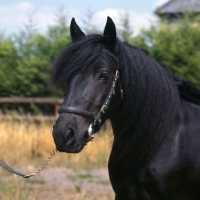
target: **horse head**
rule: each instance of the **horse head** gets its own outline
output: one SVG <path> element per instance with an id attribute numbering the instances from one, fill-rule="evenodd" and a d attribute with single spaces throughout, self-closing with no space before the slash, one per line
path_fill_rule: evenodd
<path id="1" fill-rule="evenodd" d="M 63 103 L 59 109 L 59 116 L 53 128 L 53 135 L 57 150 L 64 152 L 73 153 L 80 152 L 88 141 L 92 139 L 94 133 L 98 131 L 105 120 L 115 113 L 116 108 L 119 104 L 120 92 L 118 81 L 119 77 L 116 41 L 116 29 L 112 19 L 108 17 L 103 36 L 101 35 L 97 35 L 85 36 L 73 18 L 71 22 L 70 28 L 72 43 L 68 45 L 56 62 L 52 71 L 52 78 L 55 84 L 60 85 L 66 85 L 66 94 Z"/>

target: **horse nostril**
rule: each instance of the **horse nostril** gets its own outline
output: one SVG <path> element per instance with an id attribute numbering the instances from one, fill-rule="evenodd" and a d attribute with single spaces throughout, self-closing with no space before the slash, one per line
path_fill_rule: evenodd
<path id="1" fill-rule="evenodd" d="M 69 128 L 66 133 L 65 140 L 66 141 L 66 145 L 68 145 L 72 144 L 75 140 L 75 131 L 71 128 Z"/>
<path id="2" fill-rule="evenodd" d="M 71 136 L 69 137 L 73 136 L 74 131 L 72 130 L 74 129 L 69 128 L 67 131 L 67 135 Z"/>

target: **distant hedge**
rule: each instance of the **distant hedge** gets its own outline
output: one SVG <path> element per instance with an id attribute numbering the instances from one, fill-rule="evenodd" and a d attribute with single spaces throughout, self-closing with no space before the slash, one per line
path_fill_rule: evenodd
<path id="1" fill-rule="evenodd" d="M 177 76 L 183 79 L 187 80 L 191 82 L 200 88 L 200 24 L 193 24 L 188 20 L 186 19 L 178 24 L 169 25 L 165 25 L 161 24 L 161 25 L 157 27 L 153 26 L 148 30 L 143 30 L 139 36 L 132 38 L 131 43 L 135 45 L 145 49 L 149 51 L 151 56 L 155 58 L 160 64 Z"/>
<path id="2" fill-rule="evenodd" d="M 37 31 L 28 27 L 25 31 L 21 31 L 17 34 L 6 36 L 2 32 L 0 35 L 0 96 L 14 97 L 45 97 L 54 95 L 58 96 L 63 94 L 59 93 L 55 94 L 49 85 L 48 76 L 48 71 L 62 48 L 71 41 L 69 29 L 69 25 L 65 16 L 61 14 L 57 16 L 57 20 L 56 25 L 48 27 L 47 31 L 45 33 Z M 122 19 L 123 30 L 118 30 L 118 35 L 126 40 L 133 45 L 148 50 L 151 56 L 152 56 L 167 69 L 177 76 L 190 81 L 200 87 L 200 24 L 193 25 L 186 19 L 178 25 L 169 26 L 161 24 L 157 26 L 153 26 L 147 30 L 142 30 L 139 35 L 133 37 L 127 13 Z M 46 111 L 47 113 L 52 110 L 45 106 L 40 106 L 39 109 L 32 105 L 26 106 L 14 107 L 22 113 L 26 111 L 31 112 L 38 111 Z M 92 30 L 88 28 L 91 32 Z M 8 106 L 7 108 L 12 108 Z"/>

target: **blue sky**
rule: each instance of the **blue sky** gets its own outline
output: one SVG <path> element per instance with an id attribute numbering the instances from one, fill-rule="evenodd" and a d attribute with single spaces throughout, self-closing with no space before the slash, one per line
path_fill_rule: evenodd
<path id="1" fill-rule="evenodd" d="M 130 19 L 131 25 L 136 33 L 140 28 L 148 28 L 150 24 L 155 22 L 157 17 L 153 14 L 157 6 L 162 5 L 169 0 L 142 0 L 138 1 L 134 0 L 97 0 L 99 1 L 91 0 L 50 0 L 46 1 L 36 0 L 0 0 L 0 30 L 9 33 L 15 32 L 20 29 L 22 29 L 28 20 L 28 16 L 33 16 L 34 23 L 36 24 L 38 29 L 43 30 L 49 25 L 55 23 L 55 14 L 57 10 L 63 6 L 69 20 L 73 17 L 75 17 L 77 22 L 82 25 L 82 21 L 84 14 L 89 9 L 94 12 L 93 20 L 93 24 L 97 25 L 100 29 L 104 27 L 107 15 L 109 16 L 115 21 L 116 25 L 119 24 L 119 19 L 120 14 L 123 14 L 125 10 L 128 11 Z"/>

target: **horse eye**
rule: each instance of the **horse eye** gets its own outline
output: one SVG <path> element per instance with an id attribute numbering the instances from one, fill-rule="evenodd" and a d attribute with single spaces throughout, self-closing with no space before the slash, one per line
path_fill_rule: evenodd
<path id="1" fill-rule="evenodd" d="M 104 72 L 101 73 L 100 78 L 102 80 L 108 80 L 110 74 L 109 73 L 104 71 Z"/>

